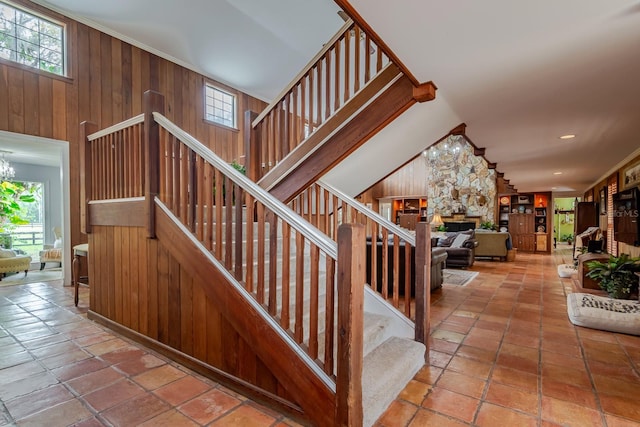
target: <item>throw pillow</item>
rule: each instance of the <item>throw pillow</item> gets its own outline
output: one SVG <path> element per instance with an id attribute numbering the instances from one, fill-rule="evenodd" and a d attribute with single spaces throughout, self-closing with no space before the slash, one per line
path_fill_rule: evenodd
<path id="1" fill-rule="evenodd" d="M 54 243 L 53 248 L 61 248 L 63 247 L 62 240 L 61 238 L 57 238 Z"/>
<path id="2" fill-rule="evenodd" d="M 442 237 L 438 238 L 438 241 L 437 246 L 440 247 L 450 247 L 454 240 L 455 236 L 445 236 L 447 237 Z"/>
<path id="3" fill-rule="evenodd" d="M 470 235 L 464 234 L 459 234 L 458 237 L 457 235 L 451 245 L 451 248 L 461 248 L 466 241 L 468 240 L 469 236 Z"/>
<path id="4" fill-rule="evenodd" d="M 8 249 L 0 249 L 0 258 L 9 258 L 16 257 L 16 253 L 12 250 Z"/>

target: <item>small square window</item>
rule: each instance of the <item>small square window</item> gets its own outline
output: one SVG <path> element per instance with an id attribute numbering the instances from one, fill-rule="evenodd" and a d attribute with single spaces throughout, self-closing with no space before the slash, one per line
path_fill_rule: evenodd
<path id="1" fill-rule="evenodd" d="M 206 84 L 205 91 L 205 119 L 217 123 L 233 128 L 236 128 L 236 97 L 209 84 Z"/>

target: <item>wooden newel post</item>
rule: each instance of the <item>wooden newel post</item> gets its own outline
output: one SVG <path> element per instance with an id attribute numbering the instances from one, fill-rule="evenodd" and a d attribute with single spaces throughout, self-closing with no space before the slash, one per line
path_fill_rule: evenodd
<path id="1" fill-rule="evenodd" d="M 246 176 L 253 181 L 257 182 L 261 176 L 260 151 L 260 134 L 259 130 L 253 128 L 252 123 L 258 116 L 258 113 L 247 110 L 245 113 L 244 137 L 245 155 L 245 160 Z"/>
<path id="2" fill-rule="evenodd" d="M 364 225 L 356 224 L 344 224 L 338 228 L 338 274 L 337 278 L 338 298 L 338 324 L 336 398 L 336 426 L 362 426 L 363 420 L 362 385 L 363 353 L 363 346 L 364 288 L 366 280 L 366 252 L 365 229 Z"/>
<path id="3" fill-rule="evenodd" d="M 92 122 L 84 121 L 80 124 L 82 139 L 80 143 L 80 197 L 81 207 L 80 212 L 81 228 L 81 232 L 87 234 L 91 233 L 91 227 L 89 207 L 89 201 L 92 200 L 92 167 L 91 160 L 92 154 L 91 149 L 91 143 L 88 138 L 88 136 L 98 131 L 98 125 Z"/>
<path id="4" fill-rule="evenodd" d="M 430 288 L 431 266 L 431 248 L 430 225 L 425 222 L 421 222 L 416 225 L 416 229 L 415 280 L 416 284 L 415 289 L 415 340 L 422 343 L 428 348 L 425 354 L 425 360 L 428 361 L 429 353 L 430 308 L 430 302 L 431 292 Z"/>
<path id="5" fill-rule="evenodd" d="M 145 158 L 146 162 L 145 167 L 146 174 L 145 179 L 145 194 L 147 210 L 148 226 L 148 238 L 155 238 L 155 204 L 154 200 L 159 191 L 159 163 L 160 159 L 159 146 L 159 125 L 155 121 L 153 117 L 153 111 L 164 115 L 164 96 L 157 92 L 149 90 L 143 94 L 144 112 L 144 140 Z"/>

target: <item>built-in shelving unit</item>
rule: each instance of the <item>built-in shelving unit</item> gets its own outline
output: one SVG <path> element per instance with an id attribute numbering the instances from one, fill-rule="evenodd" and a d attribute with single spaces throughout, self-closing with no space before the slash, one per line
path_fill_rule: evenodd
<path id="1" fill-rule="evenodd" d="M 525 252 L 550 252 L 550 213 L 549 208 L 551 197 L 551 193 L 519 193 L 517 194 L 508 194 L 499 196 L 498 213 L 498 227 L 500 231 L 511 232 L 513 247 Z"/>
<path id="2" fill-rule="evenodd" d="M 396 224 L 408 229 L 415 229 L 416 222 L 423 221 L 427 221 L 427 198 L 418 196 L 414 197 L 407 196 L 405 197 L 394 198 L 392 201 L 392 217 Z"/>

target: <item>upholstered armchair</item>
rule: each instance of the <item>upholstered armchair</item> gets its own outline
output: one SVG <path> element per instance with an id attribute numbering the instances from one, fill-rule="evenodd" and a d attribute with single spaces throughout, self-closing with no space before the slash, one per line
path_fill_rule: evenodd
<path id="1" fill-rule="evenodd" d="M 55 241 L 52 247 L 46 247 L 50 245 L 45 245 L 45 248 L 39 253 L 40 261 L 40 270 L 43 270 L 47 262 L 55 262 L 60 264 L 61 267 L 62 263 L 62 256 L 63 252 L 61 227 L 54 227 L 53 232 L 55 237 Z"/>

